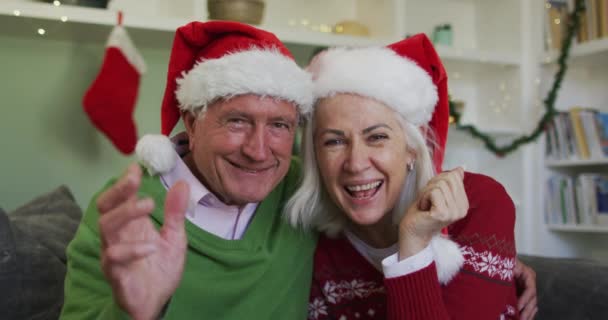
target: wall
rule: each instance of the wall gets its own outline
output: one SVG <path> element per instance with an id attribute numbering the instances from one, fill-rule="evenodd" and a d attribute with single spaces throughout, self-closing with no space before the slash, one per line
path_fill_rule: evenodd
<path id="1" fill-rule="evenodd" d="M 81 206 L 87 205 L 91 197 L 110 177 L 118 175 L 133 158 L 123 156 L 113 146 L 91 123 L 82 109 L 81 100 L 84 93 L 95 77 L 102 63 L 104 48 L 102 41 L 85 42 L 17 34 L 11 34 L 11 30 L 3 29 L 0 33 L 0 59 L 1 63 L 0 84 L 0 95 L 4 104 L 0 111 L 0 145 L 4 146 L 0 171 L 0 207 L 10 211 L 36 196 L 51 190 L 64 183 L 70 188 Z M 136 41 L 150 35 L 138 33 L 136 29 L 131 33 L 148 66 L 148 72 L 142 79 L 135 117 L 139 133 L 158 133 L 160 129 L 160 104 L 164 90 L 167 65 L 171 43 L 171 36 L 163 37 L 149 46 L 141 46 Z M 301 63 L 305 63 L 315 48 L 303 46 L 291 46 L 295 56 Z M 153 43 L 148 38 L 144 44 Z"/>
<path id="2" fill-rule="evenodd" d="M 85 205 L 91 196 L 110 176 L 117 175 L 131 159 L 121 155 L 101 133 L 94 128 L 82 109 L 81 98 L 89 85 L 95 77 L 102 60 L 104 47 L 102 43 L 80 43 L 42 38 L 16 37 L 6 34 L 0 34 L 2 70 L 0 77 L 0 90 L 4 106 L 0 110 L 0 145 L 4 146 L 0 176 L 0 205 L 8 212 L 35 196 L 48 191 L 61 184 L 65 184 L 72 190 L 80 205 Z M 140 95 L 135 115 L 140 132 L 159 132 L 159 108 L 163 90 L 168 50 L 149 48 L 140 48 L 150 69 L 142 81 Z"/>

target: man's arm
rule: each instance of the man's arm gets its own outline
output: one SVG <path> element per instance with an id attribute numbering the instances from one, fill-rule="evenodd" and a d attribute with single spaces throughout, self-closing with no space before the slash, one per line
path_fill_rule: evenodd
<path id="1" fill-rule="evenodd" d="M 91 318 L 117 318 L 123 311 L 135 319 L 152 319 L 157 317 L 177 287 L 182 276 L 187 242 L 184 227 L 185 212 L 189 195 L 188 185 L 179 182 L 170 189 L 165 199 L 155 199 L 160 202 L 164 200 L 164 224 L 159 231 L 149 217 L 157 204 L 150 198 L 139 198 L 138 193 L 142 178 L 141 168 L 133 164 L 122 177 L 101 194 L 88 209 L 75 238 L 68 248 L 68 271 L 65 284 L 66 292 L 66 303 L 62 312 L 62 318 L 86 319 Z"/>
<path id="2" fill-rule="evenodd" d="M 85 213 L 75 236 L 67 248 L 67 272 L 65 280 L 65 299 L 60 319 L 129 319 L 128 315 L 123 312 L 113 300 L 112 291 L 102 272 L 100 265 L 100 250 L 101 246 L 98 229 L 95 225 L 99 215 L 95 207 L 94 201 L 92 201 Z"/>
<path id="3" fill-rule="evenodd" d="M 521 320 L 532 320 L 538 311 L 537 303 L 536 274 L 532 268 L 526 265 L 518 259 L 515 262 L 514 274 L 518 293 L 518 308 L 520 312 Z"/>

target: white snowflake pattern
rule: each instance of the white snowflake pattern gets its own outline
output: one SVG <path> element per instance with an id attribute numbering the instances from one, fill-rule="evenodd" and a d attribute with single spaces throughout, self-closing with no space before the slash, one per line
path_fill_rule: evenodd
<path id="1" fill-rule="evenodd" d="M 328 315 L 327 311 L 327 307 L 325 304 L 323 299 L 317 298 L 313 301 L 313 302 L 309 304 L 309 309 L 308 311 L 309 315 L 309 319 L 317 319 L 321 315 Z"/>
<path id="2" fill-rule="evenodd" d="M 477 252 L 470 246 L 464 246 L 460 249 L 465 259 L 465 264 L 470 266 L 477 272 L 484 273 L 491 277 L 500 279 L 506 281 L 511 281 L 513 278 L 513 270 L 515 262 L 514 258 L 510 257 L 503 257 L 495 253 L 489 251 Z"/>
<path id="3" fill-rule="evenodd" d="M 372 281 L 363 281 L 359 279 L 354 279 L 349 281 L 344 280 L 337 283 L 334 281 L 327 281 L 323 286 L 322 290 L 325 297 L 329 303 L 336 304 L 343 300 L 348 300 L 356 298 L 364 298 L 374 293 L 383 292 L 385 288 Z"/>
<path id="4" fill-rule="evenodd" d="M 331 303 L 337 303 L 340 297 L 338 291 L 338 287 L 336 283 L 332 281 L 327 281 L 329 282 L 326 282 L 323 288 L 324 295 L 326 296 L 327 300 Z"/>
<path id="5" fill-rule="evenodd" d="M 507 305 L 507 310 L 505 314 L 511 316 L 512 316 L 516 315 L 516 311 L 515 307 L 511 305 Z"/>

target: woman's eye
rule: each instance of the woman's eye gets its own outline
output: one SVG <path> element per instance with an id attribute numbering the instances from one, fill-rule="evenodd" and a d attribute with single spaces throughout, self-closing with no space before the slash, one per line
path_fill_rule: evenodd
<path id="1" fill-rule="evenodd" d="M 369 140 L 373 142 L 384 140 L 389 138 L 388 135 L 384 134 L 374 134 L 369 136 Z"/>

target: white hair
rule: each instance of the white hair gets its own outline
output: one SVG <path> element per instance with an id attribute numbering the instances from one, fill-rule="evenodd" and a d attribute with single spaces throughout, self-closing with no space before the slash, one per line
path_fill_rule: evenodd
<path id="1" fill-rule="evenodd" d="M 300 186 L 288 201 L 284 209 L 284 215 L 292 226 L 307 229 L 313 228 L 325 233 L 329 236 L 335 236 L 344 230 L 347 222 L 347 218 L 334 203 L 327 192 L 320 175 L 316 160 L 314 142 L 315 120 L 314 113 L 315 107 L 306 122 L 304 128 L 301 152 L 303 163 L 302 169 L 303 173 Z M 426 140 L 420 128 L 410 123 L 399 113 L 394 112 L 404 132 L 408 149 L 414 151 L 415 155 L 414 170 L 408 174 L 400 193 L 399 197 L 392 211 L 393 221 L 397 226 L 405 212 L 420 191 L 435 174 L 431 153 L 431 149 L 428 144 L 436 145 L 432 129 L 427 129 Z M 402 168 L 407 171 L 405 160 Z"/>

